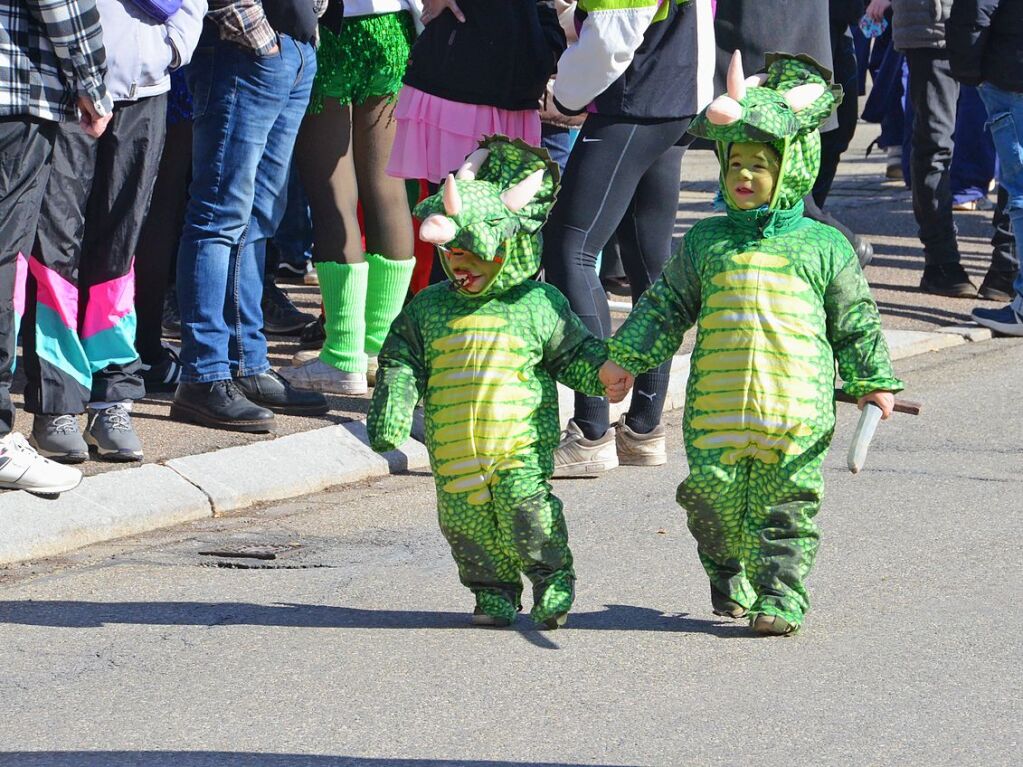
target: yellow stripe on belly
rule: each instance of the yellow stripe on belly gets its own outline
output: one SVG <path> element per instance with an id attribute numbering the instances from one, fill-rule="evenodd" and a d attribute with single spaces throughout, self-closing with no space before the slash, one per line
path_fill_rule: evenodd
<path id="1" fill-rule="evenodd" d="M 695 391 L 702 393 L 737 392 L 752 391 L 763 396 L 802 399 L 817 399 L 820 393 L 817 385 L 811 381 L 780 377 L 762 369 L 724 372 L 715 372 L 696 377 L 694 384 Z"/>
<path id="2" fill-rule="evenodd" d="M 787 314 L 807 317 L 812 316 L 816 313 L 814 306 L 806 300 L 792 295 L 769 292 L 749 292 L 734 290 L 724 290 L 715 293 L 708 298 L 706 304 L 710 309 L 730 309 L 749 312 L 762 312 L 772 314 Z"/>
<path id="3" fill-rule="evenodd" d="M 782 256 L 755 251 L 750 251 L 733 255 L 731 260 L 736 263 L 742 265 L 772 268 L 778 268 L 786 266 L 790 263 L 788 259 Z"/>
<path id="4" fill-rule="evenodd" d="M 518 369 L 524 367 L 528 361 L 526 357 L 518 353 L 498 350 L 480 349 L 470 349 L 444 353 L 431 360 L 432 367 L 436 370 L 445 369 L 474 367 L 497 368 L 509 368 Z"/>
<path id="5" fill-rule="evenodd" d="M 810 290 L 810 286 L 802 280 L 792 275 L 774 272 L 735 270 L 718 273 L 711 278 L 712 284 L 724 288 L 756 288 L 760 290 L 794 294 L 802 293 Z"/>
<path id="6" fill-rule="evenodd" d="M 453 369 L 433 373 L 428 380 L 428 387 L 446 387 L 474 385 L 496 385 L 513 384 L 520 381 L 515 370 L 501 369 Z"/>
<path id="7" fill-rule="evenodd" d="M 447 324 L 448 327 L 455 330 L 477 330 L 501 328 L 507 326 L 507 321 L 505 318 L 493 315 L 472 314 L 463 316 L 450 320 Z"/>
<path id="8" fill-rule="evenodd" d="M 805 380 L 815 379 L 818 374 L 817 368 L 795 359 L 756 352 L 735 351 L 733 352 L 717 352 L 701 357 L 695 364 L 697 370 L 705 372 L 746 370 Z"/>
<path id="9" fill-rule="evenodd" d="M 799 357 L 816 358 L 821 352 L 816 343 L 809 339 L 751 328 L 747 330 L 722 331 L 705 334 L 701 341 L 701 348 L 707 350 L 762 349 Z"/>
<path id="10" fill-rule="evenodd" d="M 706 315 L 699 320 L 699 326 L 706 331 L 727 330 L 747 330 L 752 327 L 772 332 L 804 338 L 815 338 L 818 334 L 817 328 L 798 315 L 774 314 L 763 311 L 719 310 Z"/>
<path id="11" fill-rule="evenodd" d="M 745 411 L 734 412 L 703 414 L 692 419 L 691 424 L 693 428 L 704 430 L 720 430 L 725 429 L 750 430 L 772 435 L 779 435 L 807 436 L 813 432 L 810 427 L 803 423 L 786 418 L 772 418 L 758 415 Z"/>
<path id="12" fill-rule="evenodd" d="M 730 448 L 745 449 L 750 446 L 754 446 L 762 450 L 777 450 L 790 455 L 797 455 L 803 452 L 803 448 L 787 437 L 781 436 L 773 436 L 751 431 L 716 431 L 700 436 L 693 442 L 694 446 L 703 449 L 715 449 Z"/>
<path id="13" fill-rule="evenodd" d="M 795 418 L 815 418 L 818 410 L 814 404 L 780 397 L 778 391 L 767 392 L 751 389 L 700 395 L 694 398 L 693 405 L 695 409 L 705 412 L 712 411 L 735 411 L 746 409 L 764 416 L 785 416 Z"/>
<path id="14" fill-rule="evenodd" d="M 428 394 L 430 404 L 440 406 L 465 404 L 488 399 L 499 399 L 504 403 L 517 402 L 530 402 L 535 406 L 539 404 L 541 396 L 539 392 L 521 384 L 517 380 L 514 385 L 474 385 L 446 388 Z"/>
<path id="15" fill-rule="evenodd" d="M 516 336 L 487 330 L 471 331 L 450 335 L 436 340 L 431 344 L 432 348 L 438 351 L 452 351 L 475 348 L 479 349 L 510 350 L 520 349 L 526 346 L 526 341 Z"/>
<path id="16" fill-rule="evenodd" d="M 446 407 L 434 414 L 432 419 L 435 424 L 452 424 L 464 422 L 485 421 L 516 421 L 521 422 L 534 415 L 535 409 L 527 405 L 517 405 L 485 400 L 479 400 L 474 403 L 468 403 Z"/>

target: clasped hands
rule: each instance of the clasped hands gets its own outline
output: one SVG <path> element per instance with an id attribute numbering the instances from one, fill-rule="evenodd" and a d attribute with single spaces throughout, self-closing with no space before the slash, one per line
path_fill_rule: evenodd
<path id="1" fill-rule="evenodd" d="M 609 359 L 601 367 L 598 374 L 601 382 L 605 388 L 606 395 L 611 403 L 617 403 L 623 400 L 633 385 L 635 377 L 623 368 Z"/>

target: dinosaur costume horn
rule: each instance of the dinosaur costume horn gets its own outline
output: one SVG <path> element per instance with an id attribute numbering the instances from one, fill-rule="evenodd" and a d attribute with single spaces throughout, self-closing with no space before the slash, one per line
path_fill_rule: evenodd
<path id="1" fill-rule="evenodd" d="M 508 189 L 499 196 L 502 201 L 509 210 L 516 212 L 525 207 L 540 190 L 543 182 L 544 168 L 534 172 L 518 183 Z"/>
<path id="2" fill-rule="evenodd" d="M 741 52 L 737 49 L 733 53 L 728 70 L 726 80 L 728 97 L 740 103 L 746 94 L 746 85 L 741 56 Z"/>
<path id="3" fill-rule="evenodd" d="M 422 241 L 438 245 L 442 245 L 452 240 L 458 231 L 454 221 L 444 215 L 434 214 L 427 217 L 421 224 L 419 234 Z"/>
<path id="4" fill-rule="evenodd" d="M 806 108 L 812 104 L 825 92 L 826 88 L 822 85 L 814 83 L 808 83 L 803 85 L 797 86 L 787 91 L 783 96 L 794 112 L 798 112 Z"/>
<path id="5" fill-rule="evenodd" d="M 490 153 L 488 149 L 477 149 L 468 156 L 455 175 L 455 178 L 459 180 L 475 180 L 477 174 Z"/>
<path id="6" fill-rule="evenodd" d="M 444 209 L 448 216 L 456 216 L 462 211 L 462 201 L 457 189 L 455 178 L 450 172 L 444 185 L 443 198 Z"/>

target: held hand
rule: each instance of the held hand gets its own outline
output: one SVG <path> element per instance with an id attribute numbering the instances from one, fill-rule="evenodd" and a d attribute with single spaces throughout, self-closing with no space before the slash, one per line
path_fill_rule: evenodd
<path id="1" fill-rule="evenodd" d="M 866 9 L 865 15 L 866 15 L 876 22 L 880 22 L 886 12 L 891 5 L 891 0 L 871 0 Z"/>
<path id="2" fill-rule="evenodd" d="M 457 4 L 456 0 L 423 0 L 423 9 L 420 19 L 424 26 L 438 17 L 445 9 L 449 9 L 459 22 L 464 23 L 465 19 L 464 15 Z"/>
<path id="3" fill-rule="evenodd" d="M 599 378 L 605 389 L 608 398 L 613 404 L 622 401 L 633 386 L 634 378 L 631 374 L 612 361 L 608 360 L 602 366 L 599 371 Z"/>
<path id="4" fill-rule="evenodd" d="M 112 113 L 104 116 L 99 115 L 90 99 L 83 95 L 79 95 L 77 102 L 81 112 L 79 123 L 85 133 L 93 138 L 98 139 L 104 132 L 112 117 Z"/>
<path id="5" fill-rule="evenodd" d="M 887 420 L 890 416 L 893 410 L 895 403 L 895 398 L 893 393 L 885 391 L 876 391 L 860 397 L 857 403 L 860 410 L 864 408 L 867 403 L 871 403 L 879 407 L 882 411 L 882 420 Z"/>

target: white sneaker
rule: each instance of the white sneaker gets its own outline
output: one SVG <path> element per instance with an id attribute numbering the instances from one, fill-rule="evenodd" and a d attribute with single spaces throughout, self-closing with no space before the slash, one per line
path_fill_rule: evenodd
<path id="1" fill-rule="evenodd" d="M 366 373 L 352 373 L 340 370 L 324 362 L 318 357 L 298 365 L 279 369 L 279 374 L 295 387 L 328 394 L 349 395 L 359 395 L 368 393 Z"/>
<path id="2" fill-rule="evenodd" d="M 51 496 L 74 489 L 82 481 L 82 473 L 73 467 L 61 465 L 40 455 L 32 448 L 21 434 L 13 432 L 0 439 L 0 488 L 9 489 L 20 489 L 34 494 Z"/>
<path id="3" fill-rule="evenodd" d="M 291 362 L 292 366 L 298 366 L 318 358 L 320 353 L 320 349 L 304 349 L 300 350 L 293 355 Z"/>
<path id="4" fill-rule="evenodd" d="M 659 466 L 667 463 L 665 431 L 663 425 L 659 424 L 651 432 L 644 434 L 633 431 L 626 423 L 626 418 L 624 413 L 618 422 L 616 432 L 616 444 L 619 461 L 621 465 L 639 466 Z"/>
<path id="5" fill-rule="evenodd" d="M 554 453 L 554 477 L 595 476 L 619 466 L 614 427 L 609 428 L 604 435 L 595 440 L 586 440 L 574 420 L 570 420 Z"/>

